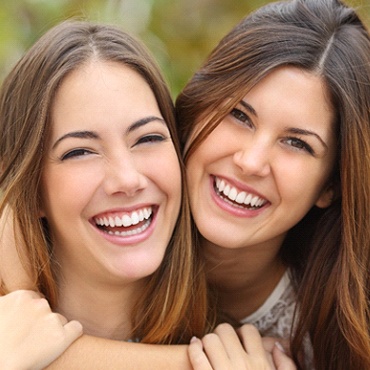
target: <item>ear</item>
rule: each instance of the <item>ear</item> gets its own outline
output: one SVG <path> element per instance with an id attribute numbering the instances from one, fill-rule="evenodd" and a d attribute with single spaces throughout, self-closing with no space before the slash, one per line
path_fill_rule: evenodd
<path id="1" fill-rule="evenodd" d="M 334 190 L 332 185 L 330 185 L 324 189 L 321 193 L 315 204 L 318 208 L 326 208 L 328 207 L 332 204 L 334 196 Z"/>

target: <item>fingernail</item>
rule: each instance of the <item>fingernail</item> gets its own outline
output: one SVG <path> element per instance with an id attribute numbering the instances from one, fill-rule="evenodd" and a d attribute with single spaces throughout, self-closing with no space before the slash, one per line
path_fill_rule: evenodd
<path id="1" fill-rule="evenodd" d="M 193 336 L 190 341 L 190 343 L 193 343 L 199 340 L 198 339 L 196 336 Z"/>
<path id="2" fill-rule="evenodd" d="M 275 342 L 275 346 L 282 352 L 285 353 L 285 351 L 283 347 L 280 342 Z"/>

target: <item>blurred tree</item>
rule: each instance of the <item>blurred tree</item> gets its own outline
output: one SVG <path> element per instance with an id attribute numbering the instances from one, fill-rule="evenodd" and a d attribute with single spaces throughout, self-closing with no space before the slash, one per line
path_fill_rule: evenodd
<path id="1" fill-rule="evenodd" d="M 143 40 L 154 55 L 163 71 L 171 87 L 174 97 L 178 93 L 192 74 L 199 66 L 209 52 L 221 38 L 227 32 L 245 15 L 257 8 L 271 1 L 266 0 L 87 0 L 2 0 L 0 10 L 0 81 L 16 61 L 33 42 L 48 29 L 62 20 L 74 17 L 115 24 L 134 35 Z M 369 0 L 354 0 L 348 1 L 351 5 L 360 6 L 362 15 L 369 21 L 370 17 L 370 9 Z"/>

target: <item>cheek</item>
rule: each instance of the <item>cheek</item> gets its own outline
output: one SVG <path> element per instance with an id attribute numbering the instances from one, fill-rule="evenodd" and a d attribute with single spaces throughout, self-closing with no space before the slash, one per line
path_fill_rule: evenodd
<path id="1" fill-rule="evenodd" d="M 157 153 L 155 157 L 155 161 L 151 162 L 146 157 L 145 161 L 147 170 L 145 171 L 147 175 L 157 186 L 160 190 L 168 196 L 177 199 L 180 204 L 181 197 L 181 174 L 179 162 L 178 158 L 174 149 L 173 150 L 161 153 Z"/>
<path id="2" fill-rule="evenodd" d="M 53 217 L 52 215 L 63 213 L 64 215 L 71 214 L 77 209 L 82 209 L 97 187 L 100 181 L 99 170 L 76 169 L 66 171 L 59 168 L 44 172 L 42 179 L 41 195 L 42 197 L 43 212 L 46 217 Z"/>
<path id="3" fill-rule="evenodd" d="M 281 160 L 279 168 L 275 171 L 280 174 L 278 178 L 278 187 L 280 195 L 285 201 L 299 205 L 300 208 L 304 208 L 308 211 L 316 202 L 319 196 L 326 184 L 328 172 L 326 166 L 311 166 L 297 162 L 290 161 L 289 165 L 285 165 Z"/>

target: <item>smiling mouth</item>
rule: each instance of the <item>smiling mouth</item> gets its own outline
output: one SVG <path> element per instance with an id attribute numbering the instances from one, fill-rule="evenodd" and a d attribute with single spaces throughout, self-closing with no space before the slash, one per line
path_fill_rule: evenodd
<path id="1" fill-rule="evenodd" d="M 150 225 L 153 219 L 154 215 L 154 211 L 152 207 L 147 207 L 128 213 L 112 216 L 114 215 L 99 217 L 94 217 L 94 221 L 96 226 L 101 230 L 111 235 L 121 236 L 123 237 L 135 235 L 139 234 L 145 231 Z"/>
<path id="2" fill-rule="evenodd" d="M 225 180 L 215 177 L 214 180 L 214 189 L 217 195 L 225 201 L 230 204 L 236 207 L 250 210 L 254 210 L 259 209 L 264 206 L 268 201 L 254 194 L 239 190 L 226 182 Z"/>

